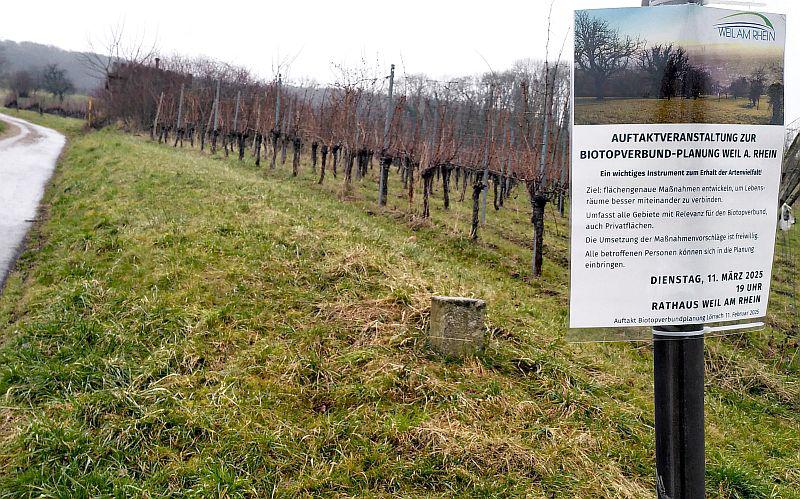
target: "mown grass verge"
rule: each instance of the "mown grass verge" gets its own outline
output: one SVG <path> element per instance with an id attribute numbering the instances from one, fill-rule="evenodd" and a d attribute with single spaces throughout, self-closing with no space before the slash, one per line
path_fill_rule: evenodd
<path id="1" fill-rule="evenodd" d="M 0 490 L 4 495 L 267 496 L 412 496 L 653 497 L 652 354 L 648 344 L 576 345 L 564 343 L 567 298 L 567 225 L 548 210 L 545 277 L 533 283 L 528 278 L 530 223 L 523 189 L 502 211 L 492 213 L 477 245 L 467 239 L 469 207 L 456 201 L 450 213 L 441 211 L 438 190 L 429 222 L 410 216 L 394 182 L 389 210 L 375 210 L 372 179 L 343 194 L 340 177 L 318 187 L 307 163 L 297 179 L 284 166 L 272 172 L 245 162 L 168 147 L 110 129 L 85 134 L 74 120 L 46 117 L 48 125 L 69 131 L 70 143 L 46 195 L 44 215 L 0 301 Z M 775 298 L 768 332 L 707 341 L 708 490 L 722 497 L 793 497 L 800 482 L 800 428 L 796 331 L 788 293 Z M 474 295 L 488 300 L 489 343 L 485 352 L 461 363 L 430 354 L 423 340 L 430 294 Z M 783 277 L 775 292 L 789 293 L 788 272 Z"/>

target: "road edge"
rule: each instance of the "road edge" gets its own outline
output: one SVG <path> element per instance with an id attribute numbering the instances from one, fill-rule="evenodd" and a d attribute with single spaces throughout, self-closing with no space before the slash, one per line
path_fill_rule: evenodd
<path id="1" fill-rule="evenodd" d="M 40 239 L 42 225 L 50 219 L 50 201 L 55 178 L 61 174 L 61 169 L 65 154 L 71 144 L 68 135 L 60 131 L 31 122 L 22 118 L 12 117 L 32 125 L 49 129 L 63 136 L 64 143 L 57 157 L 51 174 L 45 183 L 42 195 L 37 205 L 35 216 L 25 235 L 14 250 L 6 274 L 0 274 L 0 296 L 4 295 L 7 283 L 12 274 L 24 271 L 19 265 L 21 255 L 32 246 L 31 242 L 34 236 Z M 19 130 L 17 134 L 21 133 L 20 127 L 12 123 L 10 125 Z M 9 116 L 2 111 L 5 109 L 0 109 L 0 116 Z M 24 282 L 27 277 L 26 273 L 21 277 Z M 35 247 L 42 247 L 38 243 Z M 9 138 L 14 136 L 4 137 Z"/>

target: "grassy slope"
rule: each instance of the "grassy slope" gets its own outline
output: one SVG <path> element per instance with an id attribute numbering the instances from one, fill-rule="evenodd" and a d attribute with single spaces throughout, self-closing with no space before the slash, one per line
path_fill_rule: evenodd
<path id="1" fill-rule="evenodd" d="M 576 98 L 576 124 L 628 123 L 652 123 L 653 121 L 667 123 L 736 123 L 769 124 L 772 114 L 768 101 L 768 96 L 763 96 L 758 110 L 750 107 L 748 99 L 744 98 L 734 99 L 719 99 L 712 97 L 705 97 L 697 100 L 677 98 L 671 100 L 659 99 L 630 99 L 616 98 L 599 101 L 593 98 Z"/>
<path id="2" fill-rule="evenodd" d="M 374 182 L 368 180 L 344 203 L 340 198 L 341 176 L 317 187 L 306 164 L 301 178 L 292 179 L 287 166 L 266 174 L 252 165 L 173 149 L 110 130 L 85 135 L 75 131 L 75 121 L 45 118 L 50 126 L 72 127 L 70 146 L 46 195 L 47 213 L 0 300 L 0 464 L 0 491 L 32 493 L 205 494 L 354 495 L 494 495 L 650 497 L 653 486 L 652 355 L 647 345 L 571 345 L 563 342 L 567 300 L 566 225 L 554 215 L 548 218 L 545 276 L 540 282 L 527 283 L 529 221 L 521 188 L 510 209 L 488 214 L 491 223 L 478 246 L 467 240 L 468 206 L 456 202 L 451 213 L 441 211 L 438 191 L 430 223 L 405 215 L 405 201 L 391 195 L 396 211 L 374 212 Z M 796 343 L 787 345 L 779 332 L 708 341 L 707 437 L 709 489 L 722 497 L 791 497 L 800 482 L 800 400 Z M 428 353 L 423 338 L 430 294 L 475 295 L 489 300 L 490 343 L 486 353 L 463 362 L 446 361 Z M 773 303 L 775 329 L 786 330 L 793 322 L 788 290 L 794 283 L 782 274 Z"/>

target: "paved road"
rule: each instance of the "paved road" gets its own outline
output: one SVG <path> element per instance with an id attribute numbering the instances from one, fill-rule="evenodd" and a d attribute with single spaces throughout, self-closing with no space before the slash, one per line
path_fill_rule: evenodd
<path id="1" fill-rule="evenodd" d="M 46 185 L 54 170 L 56 161 L 65 143 L 65 137 L 55 131 L 0 113 L 0 119 L 12 125 L 13 135 L 0 140 L 0 290 L 20 249 L 26 233 L 37 214 L 37 209 Z"/>

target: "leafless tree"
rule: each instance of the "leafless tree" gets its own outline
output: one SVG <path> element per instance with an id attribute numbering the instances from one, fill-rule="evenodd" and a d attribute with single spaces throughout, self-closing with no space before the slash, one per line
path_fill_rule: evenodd
<path id="1" fill-rule="evenodd" d="M 627 68 L 630 60 L 643 46 L 642 42 L 629 36 L 623 38 L 618 31 L 612 28 L 607 21 L 589 16 L 585 11 L 578 11 L 576 15 L 575 28 L 575 61 L 581 70 L 585 71 L 593 79 L 595 88 L 595 95 L 598 100 L 604 99 L 606 84 L 611 77 Z"/>
<path id="2" fill-rule="evenodd" d="M 155 58 L 157 53 L 157 42 L 156 38 L 151 43 L 146 40 L 144 35 L 137 38 L 127 39 L 124 22 L 109 28 L 104 38 L 99 42 L 89 41 L 90 50 L 80 54 L 80 58 L 86 70 L 98 78 L 107 79 L 112 73 L 115 65 L 122 63 L 131 63 L 137 65 L 145 65 Z"/>
<path id="3" fill-rule="evenodd" d="M 35 91 L 36 84 L 34 76 L 28 70 L 18 70 L 11 74 L 9 78 L 9 87 L 17 98 L 26 98 Z"/>

